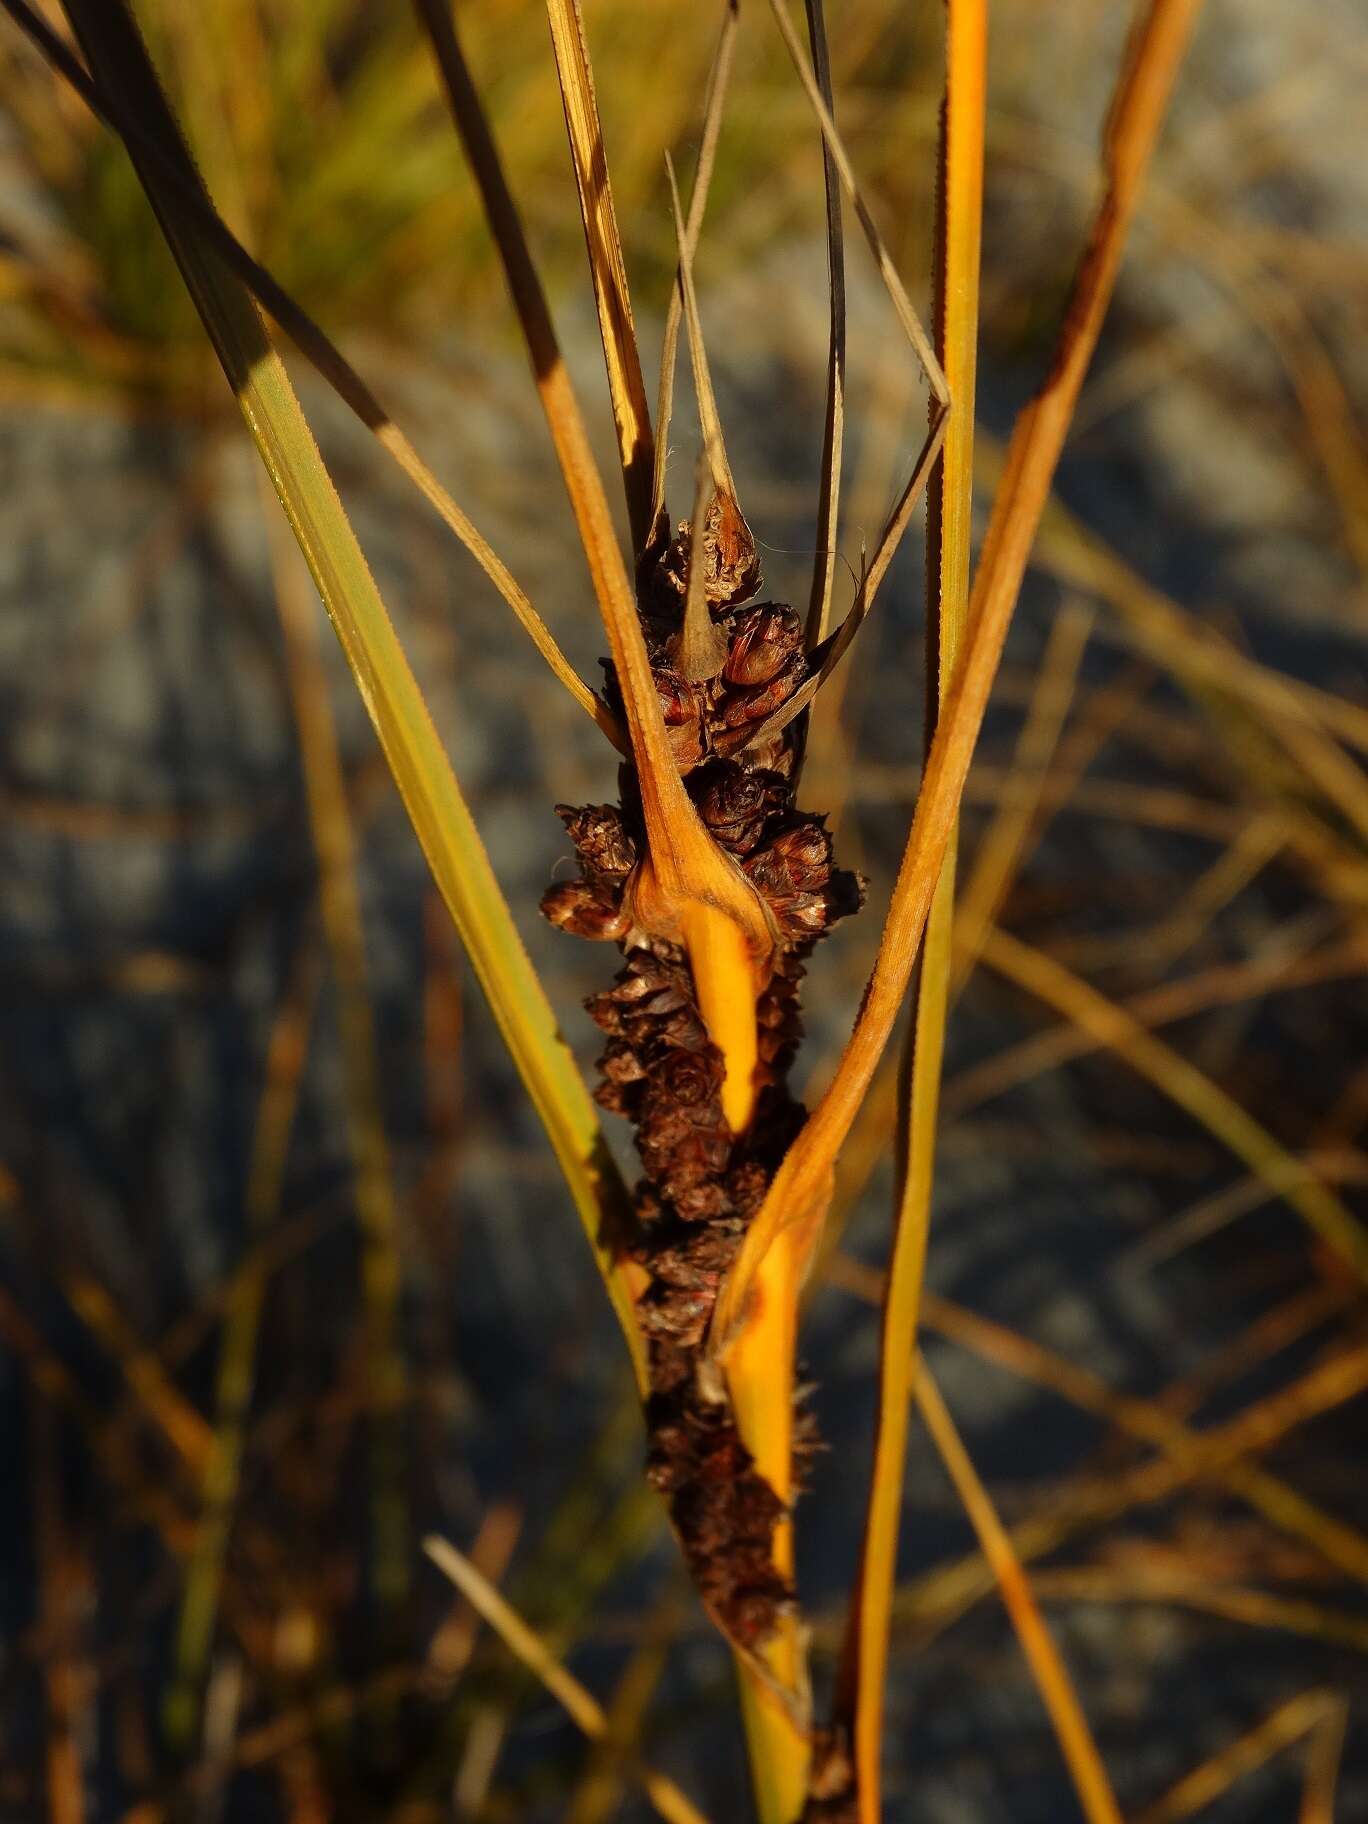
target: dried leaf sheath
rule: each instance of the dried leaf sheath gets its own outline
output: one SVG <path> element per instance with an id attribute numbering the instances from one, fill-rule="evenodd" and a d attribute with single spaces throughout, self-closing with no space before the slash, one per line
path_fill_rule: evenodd
<path id="1" fill-rule="evenodd" d="M 835 920 L 860 904 L 860 881 L 835 867 L 823 819 L 795 809 L 795 744 L 791 733 L 755 738 L 772 711 L 800 686 L 808 671 L 801 621 L 787 605 L 751 601 L 760 584 L 754 546 L 725 494 L 703 490 L 702 527 L 681 525 L 644 587 L 640 617 L 673 753 L 705 830 L 760 896 L 776 936 L 770 972 L 752 1012 L 756 1064 L 749 1090 L 754 1112 L 738 1133 L 728 1119 L 722 1053 L 710 1037 L 685 947 L 658 934 L 640 903 L 647 842 L 634 769 L 623 765 L 620 806 L 558 807 L 580 862 L 580 876 L 549 889 L 542 910 L 553 923 L 580 935 L 617 941 L 626 958 L 612 986 L 586 1004 L 608 1041 L 600 1062 L 599 1103 L 633 1122 L 644 1174 L 634 1193 L 640 1227 L 634 1251 L 649 1280 L 638 1309 L 649 1350 L 649 1476 L 665 1495 L 695 1584 L 720 1626 L 741 1650 L 751 1652 L 771 1638 L 792 1592 L 774 1554 L 774 1534 L 787 1512 L 786 1500 L 758 1473 L 723 1386 L 698 1372 L 716 1293 L 781 1157 L 805 1118 L 786 1083 L 800 1033 L 798 995 L 806 954 Z M 701 605 L 718 637 L 714 675 L 700 677 L 695 638 L 684 666 L 686 603 L 695 629 Z"/>

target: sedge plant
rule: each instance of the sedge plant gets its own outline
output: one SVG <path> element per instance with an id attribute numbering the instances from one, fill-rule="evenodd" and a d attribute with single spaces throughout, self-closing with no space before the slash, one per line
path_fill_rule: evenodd
<path id="1" fill-rule="evenodd" d="M 879 1818 L 883 1700 L 908 1412 L 915 1395 L 990 1555 L 1089 1819 L 1119 1815 L 1083 1714 L 1015 1556 L 914 1346 L 932 1189 L 940 1057 L 953 979 L 954 835 L 964 784 L 1018 593 L 1198 2 L 1151 0 L 1139 8 L 1106 130 L 1101 198 L 1044 382 L 1013 433 L 976 567 L 970 542 L 986 80 L 987 0 L 947 0 L 932 332 L 924 330 L 859 186 L 840 132 L 821 0 L 807 0 L 804 36 L 783 0 L 756 9 L 755 28 L 776 31 L 808 104 L 824 164 L 831 313 L 816 557 L 806 605 L 764 600 L 759 550 L 729 462 L 693 272 L 742 9 L 724 0 L 688 203 L 668 166 L 677 264 L 653 414 L 641 359 L 580 0 L 548 0 L 546 8 L 601 335 L 630 543 L 624 549 L 494 132 L 449 0 L 414 5 L 507 282 L 603 621 L 608 681 L 596 692 L 576 675 L 523 591 L 339 348 L 225 224 L 199 174 L 126 0 L 63 0 L 71 41 L 25 0 L 5 0 L 6 10 L 123 140 L 331 620 L 439 889 L 560 1166 L 627 1344 L 645 1414 L 649 1479 L 664 1497 L 690 1580 L 735 1657 L 761 1824 Z M 618 779 L 597 804 L 558 806 L 581 871 L 548 891 L 541 909 L 562 930 L 618 947 L 620 966 L 588 1008 L 608 1040 L 593 1095 L 579 1075 L 266 323 L 267 315 L 297 344 L 477 559 L 565 688 L 601 730 Z M 879 1421 L 864 1540 L 832 1715 L 814 1717 L 793 1552 L 794 1508 L 813 1431 L 793 1386 L 801 1293 L 828 1219 L 836 1167 L 914 982 L 900 1196 L 884 1302 Z M 926 765 L 871 977 L 836 1073 L 811 1111 L 787 1087 L 799 1039 L 798 986 L 830 924 L 860 909 L 863 883 L 837 860 L 823 816 L 800 799 L 807 711 L 869 616 L 922 498 L 928 499 L 928 668 L 903 691 L 929 702 Z M 860 576 L 853 607 L 833 631 L 832 587 L 841 508 L 847 211 L 859 226 L 928 394 L 927 430 Z M 548 1661 L 456 1552 L 438 1541 L 433 1554 L 597 1737 L 604 1711 Z M 701 457 L 679 516 L 668 509 L 666 453 L 681 328 L 699 401 Z M 626 1186 L 600 1126 L 600 1110 L 631 1123 L 643 1174 Z M 698 1816 L 675 1784 L 647 1770 L 645 1788 L 663 1816 Z M 995 939 L 988 961 L 1024 969 Z"/>

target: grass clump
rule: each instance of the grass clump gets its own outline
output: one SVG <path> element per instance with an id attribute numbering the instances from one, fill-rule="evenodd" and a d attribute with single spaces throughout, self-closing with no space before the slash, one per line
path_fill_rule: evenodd
<path id="1" fill-rule="evenodd" d="M 1100 197 L 1056 328 L 1045 377 L 1020 415 L 996 472 L 991 515 L 976 561 L 971 536 L 985 147 L 991 145 L 985 7 L 951 0 L 935 66 L 944 79 L 931 272 L 934 328 L 925 332 L 845 143 L 842 69 L 861 60 L 858 19 L 830 41 L 819 0 L 809 0 L 805 46 L 782 0 L 773 0 L 764 53 L 794 72 L 823 177 L 831 309 L 816 509 L 818 531 L 806 604 L 762 599 L 763 512 L 744 514 L 710 366 L 694 266 L 732 88 L 740 10 L 722 7 L 705 90 L 701 59 L 684 57 L 692 125 L 702 123 L 687 208 L 671 163 L 673 219 L 664 268 L 669 285 L 664 355 L 653 419 L 628 280 L 639 166 L 609 158 L 598 104 L 613 70 L 596 70 L 577 0 L 549 0 L 550 68 L 569 140 L 628 530 L 625 548 L 506 162 L 501 69 L 487 20 L 463 38 L 441 0 L 421 0 L 408 20 L 364 24 L 344 4 L 322 9 L 265 56 L 264 9 L 231 7 L 201 31 L 165 19 L 145 46 L 130 10 L 68 0 L 69 44 L 20 0 L 7 7 L 40 49 L 120 134 L 340 642 L 427 864 L 566 1183 L 626 1345 L 645 1413 L 648 1483 L 665 1498 L 683 1568 L 737 1668 L 756 1808 L 764 1824 L 873 1823 L 881 1814 L 889 1644 L 901 1616 L 934 1628 L 996 1585 L 1004 1599 L 1079 1803 L 1090 1820 L 1120 1816 L 1102 1756 L 1025 1567 L 1082 1525 L 1206 1479 L 1353 1576 L 1363 1543 L 1351 1528 L 1247 1460 L 1252 1451 L 1362 1390 L 1362 1351 L 1314 1367 L 1286 1395 L 1199 1435 L 1169 1405 L 1115 1395 L 1106 1384 L 922 1291 L 953 996 L 977 961 L 1105 1048 L 1288 1201 L 1345 1272 L 1362 1272 L 1362 1233 L 1337 1190 L 1124 1005 L 998 925 L 1060 769 L 1078 778 L 1136 694 L 1115 690 L 1094 729 L 1069 724 L 1092 620 L 1076 610 L 1060 619 L 1028 705 L 1006 801 L 970 875 L 967 917 L 954 900 L 960 824 L 1014 609 L 1042 528 L 1048 561 L 1074 587 L 1112 596 L 1142 644 L 1256 756 L 1269 801 L 1210 872 L 1168 944 L 1287 846 L 1344 907 L 1354 907 L 1354 836 L 1364 817 L 1351 718 L 1206 635 L 1172 643 L 1175 611 L 1074 528 L 1051 491 L 1198 10 L 1191 0 L 1140 7 L 1117 77 L 1103 146 Z M 618 974 L 587 1003 L 607 1042 L 592 1100 L 272 338 L 263 311 L 288 333 L 493 581 L 618 768 L 589 803 L 557 805 L 579 872 L 546 892 L 542 910 L 565 932 L 616 944 Z M 600 692 L 579 677 L 520 585 L 304 303 L 340 332 L 351 321 L 409 334 L 437 246 L 457 268 L 481 217 L 509 290 L 606 638 L 606 683 Z M 371 1016 L 350 807 L 291 555 L 275 548 L 294 714 L 305 765 L 320 899 L 342 1029 L 356 1207 L 363 1235 L 371 1588 L 392 1612 L 407 1602 L 411 1524 L 393 1432 L 408 1397 L 400 1292 L 399 1225 Z M 924 762 L 882 931 L 840 1059 L 806 1108 L 792 1089 L 800 982 L 830 926 L 855 912 L 866 884 L 835 844 L 801 774 L 923 497 L 928 498 L 927 660 L 923 677 L 883 680 L 880 701 L 929 703 Z M 212 1433 L 190 1426 L 181 1399 L 90 1297 L 73 1300 L 197 1479 L 197 1516 L 148 1507 L 188 1572 L 181 1607 L 169 1734 L 183 1745 L 222 1718 L 225 1690 L 208 1667 L 216 1620 L 239 1627 L 244 1658 L 260 1664 L 260 1641 L 233 1607 L 226 1529 L 238 1494 L 264 1283 L 252 1272 L 227 1306 Z M 817 1269 L 881 1304 L 879 1411 L 859 1562 L 840 1627 L 803 1613 L 794 1506 L 815 1447 L 815 1421 L 796 1382 L 804 1286 Z M 921 1322 L 1051 1388 L 1161 1453 L 1038 1517 L 1004 1523 L 916 1346 Z M 850 347 L 846 320 L 846 212 L 859 224 L 906 346 L 926 383 L 927 419 L 842 617 L 835 611 Z M 179 400 L 196 361 L 190 321 L 152 285 L 147 219 L 103 172 L 125 171 L 81 128 L 75 153 L 61 151 L 51 122 L 29 107 L 21 134 L 45 182 L 69 200 L 84 195 L 109 321 L 70 338 L 84 380 L 137 350 L 142 385 Z M 494 1588 L 477 1551 L 428 1549 L 484 1618 L 597 1746 L 573 1815 L 588 1818 L 630 1776 L 666 1817 L 698 1818 L 688 1787 L 636 1752 L 625 1735 L 662 1656 L 648 1643 L 620 1711 L 602 1706 L 563 1666 L 566 1638 L 541 1637 Z M 897 1590 L 897 1542 L 913 1398 L 979 1541 L 980 1554 Z M 279 1195 L 315 981 L 298 973 L 272 1047 L 254 1153 L 251 1210 L 263 1229 Z M 889 1273 L 874 1277 L 838 1249 L 852 1176 L 896 1139 L 898 1195 Z M 288 227 L 306 137 L 269 126 L 285 95 L 328 120 L 324 168 L 302 189 L 309 215 L 353 216 L 350 258 L 332 267 Z M 698 405 L 698 465 L 682 517 L 666 501 L 677 334 L 685 332 Z M 1343 1708 L 1326 1695 L 1272 1715 L 1257 1744 L 1316 1732 L 1309 1784 L 1324 1811 L 1337 1763 Z M 479 1813 L 480 1784 L 514 1703 L 487 1704 L 469 1721 L 463 1808 Z M 598 1106 L 631 1123 L 643 1175 L 631 1191 L 599 1126 Z M 1154 1816 L 1182 1816 L 1191 1794 L 1218 1790 L 1238 1752 L 1176 1786 Z M 409 1694 L 403 1676 L 352 1692 L 342 1708 L 391 1714 Z M 831 1695 L 814 1696 L 808 1653 L 841 1637 Z M 638 1488 L 620 1501 L 625 1557 L 650 1508 Z M 30 377 L 59 368 L 55 342 L 12 349 Z M 899 1015 L 911 1003 L 907 1051 L 896 1081 L 883 1061 Z M 447 1619 L 440 1664 L 463 1666 L 465 1611 Z M 302 1767 L 291 1802 L 306 1816 L 319 1795 L 317 1768 Z M 681 122 L 656 118 L 636 130 L 655 158 Z M 1288 709 L 1269 742 L 1250 730 L 1251 705 Z M 54 1662 L 53 1715 L 69 1715 L 71 1667 Z M 11 1334 L 58 1388 L 40 1341 L 11 1319 Z M 457 134 L 434 149 L 433 108 L 440 92 Z M 368 184 L 366 152 L 395 147 L 382 179 Z M 508 1560 L 507 1528 L 484 1538 L 494 1570 Z M 1312 956 L 1311 975 L 1343 966 L 1353 947 Z"/>

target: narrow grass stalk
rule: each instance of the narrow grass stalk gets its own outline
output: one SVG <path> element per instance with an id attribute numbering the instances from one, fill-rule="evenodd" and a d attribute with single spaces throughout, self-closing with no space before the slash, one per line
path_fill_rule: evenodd
<path id="1" fill-rule="evenodd" d="M 724 0 L 723 22 L 709 77 L 699 151 L 684 229 L 684 239 L 690 261 L 697 250 L 711 182 L 733 62 L 739 14 L 739 0 Z M 683 312 L 682 260 L 669 296 L 663 332 L 655 432 L 655 449 L 650 518 L 650 535 L 653 540 L 668 537 L 668 515 L 666 511 L 666 472 L 678 338 Z"/>
<path id="2" fill-rule="evenodd" d="M 675 223 L 678 257 L 678 288 L 682 301 L 705 458 L 715 489 L 736 498 L 736 485 L 726 451 L 724 434 L 707 356 L 692 269 L 693 250 L 689 246 L 686 223 L 672 158 L 667 150 L 665 161 Z"/>
<path id="3" fill-rule="evenodd" d="M 861 1824 L 876 1824 L 881 1814 L 880 1764 L 888 1651 L 917 1321 L 930 1217 L 939 1090 L 951 972 L 956 840 L 951 832 L 928 920 L 907 1064 L 910 1091 L 900 1164 L 900 1194 L 882 1323 L 877 1426 L 861 1558 L 842 1662 L 839 1710 L 853 1753 L 857 1807 Z M 986 86 L 987 10 L 983 0 L 950 0 L 947 17 L 946 82 L 941 126 L 936 301 L 937 350 L 955 406 L 928 496 L 928 739 L 959 655 L 969 595 L 972 474 Z"/>
<path id="4" fill-rule="evenodd" d="M 822 145 L 826 212 L 830 318 L 828 369 L 814 563 L 806 630 L 808 649 L 821 645 L 828 632 L 837 550 L 843 442 L 846 364 L 846 310 L 844 248 L 840 177 L 831 148 L 823 137 Z M 808 30 L 814 75 L 824 104 L 835 118 L 823 0 L 805 0 Z"/>
<path id="5" fill-rule="evenodd" d="M 995 1575 L 1003 1601 L 1048 1712 L 1088 1824 L 1122 1824 L 1121 1813 L 1066 1666 L 1041 1615 L 1011 1541 L 965 1449 L 938 1388 L 923 1359 L 917 1358 L 913 1380 L 918 1407 Z"/>
<path id="6" fill-rule="evenodd" d="M 547 0 L 547 8 L 597 307 L 634 550 L 643 550 L 651 530 L 651 484 L 654 462 L 652 434 L 622 248 L 612 196 L 605 147 L 586 42 L 580 0 Z"/>
<path id="7" fill-rule="evenodd" d="M 601 1743 L 610 1737 L 610 1719 L 596 1699 L 565 1667 L 474 1564 L 445 1539 L 430 1537 L 425 1543 L 425 1550 L 440 1570 L 451 1580 L 504 1643 L 537 1678 L 590 1740 Z M 669 1777 L 648 1767 L 637 1767 L 636 1774 L 660 1817 L 668 1824 L 707 1824 L 703 1815 Z"/>
<path id="8" fill-rule="evenodd" d="M 778 1234 L 794 1226 L 815 1244 L 830 1197 L 833 1166 L 878 1064 L 908 985 L 1008 626 L 1074 409 L 1116 281 L 1125 238 L 1201 0 L 1153 0 L 1128 50 L 1104 142 L 1107 186 L 1073 287 L 1054 363 L 1045 384 L 1017 421 L 970 599 L 966 642 L 943 706 L 877 955 L 856 1024 L 833 1078 L 780 1167 L 719 1298 L 713 1322 L 714 1350 L 723 1354 L 745 1322 L 755 1272 Z"/>
<path id="9" fill-rule="evenodd" d="M 201 211 L 186 207 L 181 187 L 165 182 L 162 164 L 169 159 L 194 183 L 193 167 L 124 1 L 66 0 L 69 15 L 101 88 L 117 93 L 162 148 L 163 159 L 147 158 L 138 142 L 128 147 L 335 628 L 423 849 L 506 1042 L 556 1152 L 637 1367 L 644 1361 L 633 1305 L 633 1275 L 616 1258 L 604 1232 L 626 1207 L 626 1192 L 602 1138 L 595 1111 L 517 931 L 414 676 L 286 375 L 246 287 L 227 269 L 203 228 Z"/>

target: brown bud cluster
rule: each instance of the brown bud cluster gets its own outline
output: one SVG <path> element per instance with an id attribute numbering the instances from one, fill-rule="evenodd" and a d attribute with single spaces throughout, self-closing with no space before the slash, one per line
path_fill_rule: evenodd
<path id="1" fill-rule="evenodd" d="M 625 962 L 612 986 L 589 999 L 586 1010 L 606 1036 L 596 1099 L 632 1123 L 644 1174 L 634 1193 L 640 1238 L 634 1251 L 650 1276 L 637 1310 L 649 1344 L 649 1478 L 665 1495 L 692 1577 L 714 1616 L 733 1640 L 754 1647 L 770 1636 L 791 1593 L 772 1563 L 773 1538 L 784 1504 L 758 1473 L 727 1402 L 699 1385 L 700 1353 L 720 1287 L 784 1152 L 805 1118 L 785 1079 L 802 1034 L 798 1003 L 805 955 L 836 919 L 859 907 L 859 877 L 835 867 L 824 819 L 794 808 L 795 748 L 789 730 L 756 742 L 758 728 L 801 685 L 807 666 L 799 617 L 781 603 L 744 604 L 760 585 L 754 542 L 729 496 L 713 498 L 701 543 L 706 597 L 727 644 L 717 677 L 689 682 L 669 661 L 688 584 L 690 533 L 682 526 L 647 579 L 643 620 L 670 744 L 705 828 L 741 867 L 767 904 L 778 942 L 770 980 L 757 1001 L 757 1111 L 745 1135 L 733 1134 L 722 1110 L 723 1061 L 704 1028 L 686 958 L 675 946 L 649 939 L 630 919 L 633 873 L 645 851 L 633 774 L 624 768 L 624 806 L 556 807 L 575 847 L 582 875 L 549 890 L 542 909 L 561 928 L 622 943 Z M 801 1412 L 796 1429 L 800 1461 L 816 1448 L 812 1420 Z"/>
<path id="2" fill-rule="evenodd" d="M 643 623 L 661 707 L 676 762 L 686 774 L 712 756 L 742 759 L 745 764 L 791 774 L 794 749 L 786 731 L 761 738 L 761 726 L 794 695 L 809 674 L 802 625 L 793 609 L 781 603 L 749 603 L 761 580 L 753 539 L 730 498 L 715 494 L 702 541 L 705 599 L 720 635 L 718 674 L 688 681 L 676 667 L 688 586 L 690 539 L 687 524 L 667 547 L 647 579 Z M 612 668 L 608 665 L 608 698 L 620 712 L 622 695 Z"/>
<path id="3" fill-rule="evenodd" d="M 741 754 L 754 739 L 760 726 L 793 695 L 808 673 L 801 623 L 792 608 L 779 604 L 760 604 L 741 613 L 733 624 L 730 650 L 715 697 L 710 731 L 712 751 L 727 756 Z"/>

